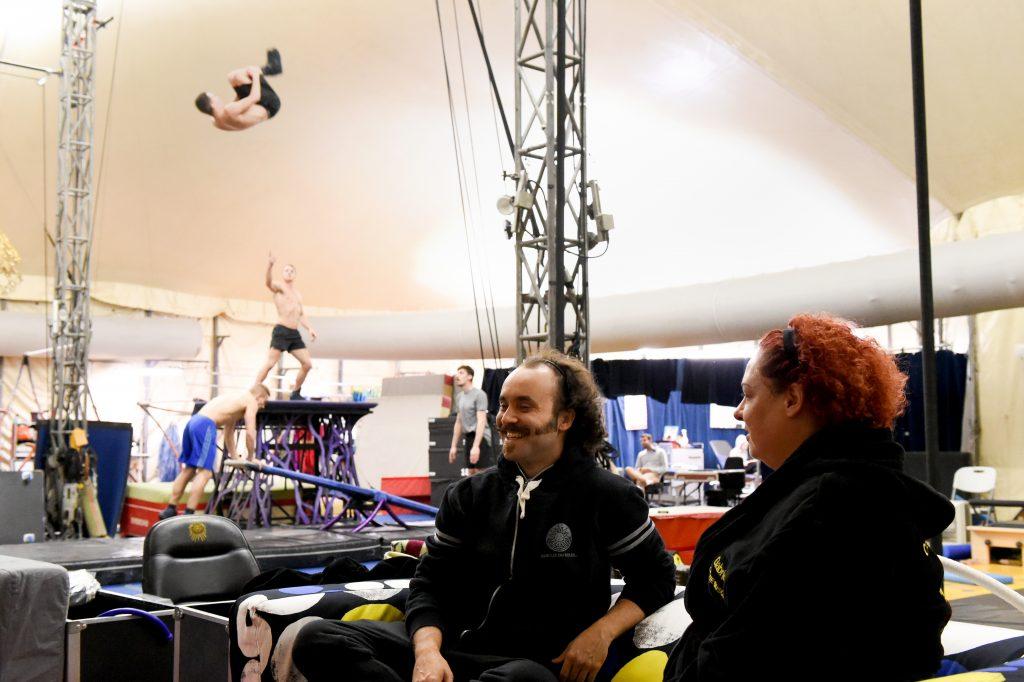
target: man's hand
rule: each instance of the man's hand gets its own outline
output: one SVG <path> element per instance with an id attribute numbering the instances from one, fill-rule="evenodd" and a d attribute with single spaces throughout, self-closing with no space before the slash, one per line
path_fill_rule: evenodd
<path id="1" fill-rule="evenodd" d="M 449 463 L 454 463 L 456 459 L 457 451 L 457 447 L 453 444 L 449 452 L 449 457 L 448 459 Z"/>
<path id="2" fill-rule="evenodd" d="M 449 665 L 440 652 L 435 650 L 417 655 L 412 677 L 413 682 L 454 682 L 454 677 Z"/>
<path id="3" fill-rule="evenodd" d="M 481 450 L 479 444 L 474 444 L 470 451 L 469 460 L 471 464 L 477 464 L 480 458 Z"/>
<path id="4" fill-rule="evenodd" d="M 559 657 L 552 661 L 556 664 L 562 663 L 559 679 L 564 682 L 592 682 L 606 659 L 612 638 L 609 632 L 599 623 L 595 623 L 584 631 L 569 644 Z"/>
<path id="5" fill-rule="evenodd" d="M 318 338 L 318 334 L 315 329 L 311 328 L 310 326 L 309 331 L 311 342 L 315 342 Z"/>
<path id="6" fill-rule="evenodd" d="M 272 252 L 268 252 L 268 265 L 272 267 L 276 263 L 276 259 L 273 255 Z"/>
<path id="7" fill-rule="evenodd" d="M 413 682 L 454 682 L 454 677 L 450 667 L 440 652 L 442 634 L 439 628 L 432 626 L 426 626 L 417 630 L 413 635 L 415 662 L 412 678 Z"/>

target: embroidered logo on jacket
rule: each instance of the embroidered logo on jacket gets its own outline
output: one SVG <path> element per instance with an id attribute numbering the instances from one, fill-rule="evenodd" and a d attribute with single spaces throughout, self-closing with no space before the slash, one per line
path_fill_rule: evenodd
<path id="1" fill-rule="evenodd" d="M 560 553 L 566 552 L 570 547 L 572 543 L 572 534 L 570 529 L 565 523 L 558 523 L 551 528 L 546 536 L 546 544 L 553 552 Z"/>
<path id="2" fill-rule="evenodd" d="M 708 583 L 715 593 L 724 601 L 726 597 L 725 591 L 728 572 L 724 565 L 721 554 L 714 559 L 714 560 L 709 570 Z"/>

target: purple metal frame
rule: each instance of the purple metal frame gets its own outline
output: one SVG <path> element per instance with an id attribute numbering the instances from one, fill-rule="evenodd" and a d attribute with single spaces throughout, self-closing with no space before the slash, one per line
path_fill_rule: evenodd
<path id="1" fill-rule="evenodd" d="M 374 518 L 382 511 L 388 513 L 396 522 L 404 527 L 408 527 L 394 511 L 392 505 L 399 504 L 433 516 L 438 513 L 438 508 L 381 491 L 364 488 L 336 480 L 328 479 L 305 473 L 281 468 L 261 462 L 237 461 L 226 463 L 231 468 L 242 471 L 247 471 L 309 483 L 320 489 L 336 491 L 348 497 L 350 501 L 370 502 L 375 504 L 371 511 L 346 505 L 346 510 L 362 515 L 363 519 L 354 530 L 360 530 L 370 523 L 381 523 Z M 330 528 L 344 515 L 344 511 L 324 525 L 324 529 Z"/>
<path id="2" fill-rule="evenodd" d="M 315 401 L 271 401 L 257 416 L 256 459 L 268 465 L 299 472 L 303 472 L 303 462 L 307 462 L 306 473 L 357 486 L 359 482 L 354 463 L 355 447 L 353 428 L 357 420 L 371 411 L 376 403 L 330 403 Z M 272 488 L 275 478 L 258 471 L 221 466 L 216 491 L 206 509 L 211 512 L 219 511 L 245 528 L 270 526 L 274 503 Z M 294 524 L 299 525 L 323 525 L 328 529 L 349 511 L 366 514 L 352 505 L 353 499 L 344 493 L 293 481 L 295 505 Z M 333 511 L 335 500 L 343 501 L 342 513 L 335 515 Z M 380 509 L 377 509 L 360 523 L 359 529 L 365 526 Z"/>

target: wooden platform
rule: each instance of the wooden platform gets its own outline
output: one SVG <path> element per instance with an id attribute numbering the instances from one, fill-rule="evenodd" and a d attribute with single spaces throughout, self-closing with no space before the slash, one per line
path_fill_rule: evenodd
<path id="1" fill-rule="evenodd" d="M 1024 559 L 1022 552 L 1024 545 L 1024 527 L 978 526 L 968 526 L 971 542 L 971 555 L 972 561 L 983 564 L 995 563 L 993 556 L 997 554 L 1010 557 L 1019 560 Z M 992 550 L 1008 550 L 1004 552 L 996 552 Z"/>

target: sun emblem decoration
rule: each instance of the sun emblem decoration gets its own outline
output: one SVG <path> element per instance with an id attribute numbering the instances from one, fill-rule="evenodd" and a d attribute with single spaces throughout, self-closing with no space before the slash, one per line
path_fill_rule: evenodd
<path id="1" fill-rule="evenodd" d="M 193 522 L 188 526 L 190 540 L 193 542 L 205 542 L 207 539 L 207 532 L 205 524 L 201 522 Z"/>

